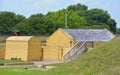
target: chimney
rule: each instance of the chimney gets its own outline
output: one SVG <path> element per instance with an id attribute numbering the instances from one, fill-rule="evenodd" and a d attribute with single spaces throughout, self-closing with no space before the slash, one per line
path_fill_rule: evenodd
<path id="1" fill-rule="evenodd" d="M 13 36 L 20 36 L 20 31 L 18 30 L 11 30 Z"/>

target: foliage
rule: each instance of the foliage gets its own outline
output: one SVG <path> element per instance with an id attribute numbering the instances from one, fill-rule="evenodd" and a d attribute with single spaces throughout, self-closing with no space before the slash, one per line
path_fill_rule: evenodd
<path id="1" fill-rule="evenodd" d="M 37 34 L 43 34 L 47 33 L 46 30 L 47 25 L 45 25 L 46 21 L 45 17 L 43 16 L 45 15 L 39 14 L 35 14 L 37 15 L 32 15 L 27 19 L 23 21 L 23 23 L 16 25 L 15 29 L 19 29 L 20 30 L 25 34 L 34 34 L 32 33 Z"/>
<path id="2" fill-rule="evenodd" d="M 44 15 L 40 13 L 38 14 L 34 14 L 29 17 L 30 18 L 25 18 L 24 16 L 15 14 L 14 12 L 1 11 L 0 14 L 0 34 L 9 34 L 10 32 L 10 30 L 19 30 L 23 33 L 21 34 L 36 35 L 40 35 L 40 34 L 44 35 L 48 35 L 52 33 L 58 28 L 65 28 L 65 14 L 67 14 L 67 22 L 68 28 L 88 28 L 86 29 L 95 28 L 93 29 L 97 28 L 101 29 L 102 28 L 106 28 L 110 30 L 114 33 L 116 33 L 116 24 L 115 20 L 111 18 L 107 11 L 102 10 L 97 8 L 88 10 L 88 7 L 85 5 L 79 4 L 75 4 L 77 5 L 71 5 L 66 8 L 67 9 L 62 9 L 55 12 L 48 12 L 48 13 Z"/>
<path id="3" fill-rule="evenodd" d="M 25 17 L 21 15 L 16 15 L 16 14 L 12 12 L 8 12 L 6 11 L 4 12 L 0 12 L 0 34 L 9 34 L 10 33 L 10 29 L 11 31 L 14 27 L 15 26 L 20 23 L 23 22 L 21 21 L 25 19 Z"/>
<path id="4" fill-rule="evenodd" d="M 114 19 L 109 18 L 107 21 L 107 22 L 109 26 L 111 31 L 113 31 L 113 33 L 116 33 L 116 23 Z"/>
<path id="5" fill-rule="evenodd" d="M 120 34 L 120 28 L 117 28 L 116 31 L 117 34 Z"/>
<path id="6" fill-rule="evenodd" d="M 87 10 L 89 8 L 87 6 L 80 4 L 76 4 L 78 5 L 71 5 L 68 7 L 66 8 L 69 10 L 74 10 L 72 11 L 81 10 L 79 11 L 83 10 Z"/>

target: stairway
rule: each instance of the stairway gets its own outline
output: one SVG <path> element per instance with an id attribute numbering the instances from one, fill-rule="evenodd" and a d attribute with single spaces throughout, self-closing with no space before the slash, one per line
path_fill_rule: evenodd
<path id="1" fill-rule="evenodd" d="M 73 59 L 80 55 L 87 50 L 87 47 L 86 42 L 82 43 L 81 42 L 77 42 L 69 51 L 68 49 L 68 53 L 67 51 L 63 56 L 63 62 L 68 62 Z"/>

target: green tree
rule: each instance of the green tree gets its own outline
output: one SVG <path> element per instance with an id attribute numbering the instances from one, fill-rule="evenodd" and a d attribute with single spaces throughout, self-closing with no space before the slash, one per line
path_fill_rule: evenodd
<path id="1" fill-rule="evenodd" d="M 41 14 L 36 14 L 32 15 L 27 19 L 22 22 L 23 23 L 18 24 L 15 28 L 20 30 L 22 33 L 23 34 L 34 35 L 32 34 L 37 35 L 48 35 L 53 32 L 52 27 L 53 23 L 50 19 L 46 17 L 42 14 L 40 13 Z"/>
<path id="2" fill-rule="evenodd" d="M 120 28 L 116 28 L 116 33 L 119 34 L 120 34 Z"/>
<path id="3" fill-rule="evenodd" d="M 68 11 L 68 28 L 81 28 L 86 25 L 87 22 L 86 21 L 83 17 L 81 17 L 77 14 L 75 13 L 77 12 L 72 11 Z"/>
<path id="4" fill-rule="evenodd" d="M 87 10 L 89 8 L 85 5 L 79 4 L 75 5 L 71 5 L 67 7 L 68 10 L 72 10 L 74 11 L 81 10 L 79 11 L 83 10 Z"/>
<path id="5" fill-rule="evenodd" d="M 68 9 L 62 9 L 58 11 L 54 12 L 48 12 L 48 13 L 44 15 L 40 13 L 41 14 L 34 14 L 30 16 L 30 17 L 26 19 L 24 16 L 20 15 L 16 15 L 15 13 L 11 12 L 0 12 L 0 33 L 2 34 L 4 33 L 9 34 L 10 32 L 10 30 L 15 29 L 19 30 L 23 33 L 21 34 L 30 34 L 28 35 L 37 34 L 35 35 L 40 34 L 45 35 L 53 33 L 57 28 L 65 28 L 65 13 L 67 13 L 67 22 L 68 28 L 80 28 L 93 29 L 98 28 L 96 29 L 106 28 L 110 30 L 114 33 L 116 33 L 116 23 L 114 19 L 112 19 L 107 11 L 100 9 L 97 8 L 88 10 L 88 7 L 84 5 L 80 4 L 75 4 L 77 5 L 71 5 L 66 8 Z"/>
<path id="6" fill-rule="evenodd" d="M 107 23 L 107 21 L 110 17 L 111 16 L 107 13 L 108 12 L 101 9 L 96 9 L 98 8 L 94 9 L 88 10 L 84 12 L 81 14 L 81 11 L 79 15 L 85 18 L 87 21 L 88 22 L 87 25 L 102 25 L 102 23 Z"/>
<path id="7" fill-rule="evenodd" d="M 25 19 L 25 17 L 21 15 L 17 15 L 13 12 L 9 12 L 5 11 L 4 12 L 0 12 L 0 34 L 9 34 L 12 29 L 19 23 L 23 20 Z"/>
<path id="8" fill-rule="evenodd" d="M 116 23 L 114 19 L 109 18 L 107 21 L 108 25 L 109 25 L 110 29 L 113 33 L 116 33 Z"/>
<path id="9" fill-rule="evenodd" d="M 92 9 L 85 11 L 80 11 L 78 12 L 79 16 L 84 17 L 86 19 L 87 23 L 86 25 L 89 26 L 96 27 L 96 28 L 98 27 L 101 28 L 99 27 L 103 28 L 104 27 L 110 30 L 114 33 L 116 32 L 116 24 L 115 20 L 111 18 L 107 11 L 105 11 L 101 9 L 95 8 L 96 9 Z M 104 26 L 103 27 L 103 25 L 104 25 Z"/>

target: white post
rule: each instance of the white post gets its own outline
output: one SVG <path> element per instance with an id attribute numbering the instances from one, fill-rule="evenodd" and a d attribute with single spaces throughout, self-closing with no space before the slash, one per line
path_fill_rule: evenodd
<path id="1" fill-rule="evenodd" d="M 65 28 L 68 28 L 67 23 L 67 12 L 65 12 Z"/>
<path id="2" fill-rule="evenodd" d="M 67 14 L 67 9 L 66 7 L 65 14 L 65 28 L 68 28 L 67 23 L 68 23 Z M 66 6 L 66 0 L 65 2 L 65 8 Z"/>

